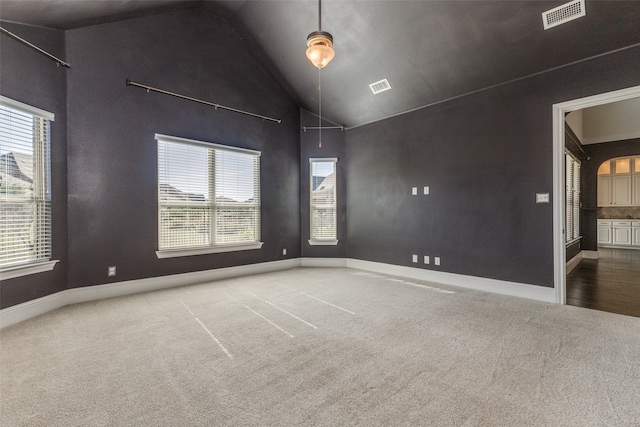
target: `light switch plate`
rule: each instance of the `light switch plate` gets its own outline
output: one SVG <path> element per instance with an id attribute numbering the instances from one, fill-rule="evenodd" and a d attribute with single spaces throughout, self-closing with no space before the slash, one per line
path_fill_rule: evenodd
<path id="1" fill-rule="evenodd" d="M 536 203 L 549 203 L 550 201 L 549 193 L 536 193 Z"/>

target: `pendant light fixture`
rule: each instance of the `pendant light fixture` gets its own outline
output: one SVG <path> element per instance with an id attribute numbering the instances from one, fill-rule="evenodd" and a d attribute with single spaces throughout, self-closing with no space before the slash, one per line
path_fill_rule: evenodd
<path id="1" fill-rule="evenodd" d="M 318 27 L 318 31 L 315 31 L 309 34 L 307 38 L 307 46 L 306 55 L 312 64 L 319 69 L 323 68 L 334 58 L 335 54 L 334 50 L 332 48 L 333 42 L 333 38 L 331 34 L 321 30 L 321 0 L 319 0 Z"/>
<path id="2" fill-rule="evenodd" d="M 321 0 L 318 0 L 318 31 L 315 31 L 309 34 L 307 38 L 307 46 L 306 55 L 309 60 L 318 70 L 319 111 L 318 115 L 319 119 L 319 124 L 318 128 L 319 132 L 319 147 L 322 147 L 321 136 L 322 131 L 321 104 L 321 70 L 334 58 L 335 53 L 332 47 L 333 45 L 333 38 L 331 34 L 321 30 Z"/>

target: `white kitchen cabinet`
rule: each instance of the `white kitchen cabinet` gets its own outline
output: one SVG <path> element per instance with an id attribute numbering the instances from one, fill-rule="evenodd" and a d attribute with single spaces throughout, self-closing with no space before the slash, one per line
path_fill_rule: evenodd
<path id="1" fill-rule="evenodd" d="M 632 230 L 631 221 L 612 221 L 612 229 L 613 245 L 622 246 L 630 246 L 632 243 Z"/>
<path id="2" fill-rule="evenodd" d="M 638 171 L 634 176 L 633 174 L 632 189 L 632 204 L 640 206 L 640 171 Z"/>
<path id="3" fill-rule="evenodd" d="M 597 206 L 608 206 L 612 205 L 612 175 L 604 175 L 602 176 L 598 176 L 597 181 Z"/>
<path id="4" fill-rule="evenodd" d="M 631 175 L 613 175 L 612 198 L 612 204 L 618 206 L 626 206 L 631 205 L 632 199 L 632 191 L 631 187 L 632 179 Z"/>
<path id="5" fill-rule="evenodd" d="M 597 204 L 599 207 L 616 206 L 640 206 L 640 157 L 627 157 L 612 159 L 601 164 L 598 170 L 597 183 Z"/>
<path id="6" fill-rule="evenodd" d="M 632 221 L 632 246 L 635 246 L 640 247 L 640 221 Z"/>
<path id="7" fill-rule="evenodd" d="M 598 220 L 597 235 L 597 241 L 598 245 L 604 244 L 605 245 L 609 245 L 613 244 L 612 227 L 612 221 L 604 221 Z"/>

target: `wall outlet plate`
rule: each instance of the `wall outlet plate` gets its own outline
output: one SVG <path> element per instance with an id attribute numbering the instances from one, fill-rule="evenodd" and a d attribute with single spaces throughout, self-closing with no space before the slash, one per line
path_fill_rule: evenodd
<path id="1" fill-rule="evenodd" d="M 412 187 L 412 195 L 416 195 L 418 194 L 418 190 L 417 187 Z"/>
<path id="2" fill-rule="evenodd" d="M 436 265 L 440 265 L 440 257 L 434 257 L 434 264 Z"/>
<path id="3" fill-rule="evenodd" d="M 536 193 L 536 203 L 549 203 L 550 201 L 550 197 L 549 193 Z"/>
<path id="4" fill-rule="evenodd" d="M 415 253 L 413 256 L 412 254 L 412 262 L 417 263 L 418 261 L 418 257 Z"/>
<path id="5" fill-rule="evenodd" d="M 116 266 L 109 266 L 108 269 L 108 277 L 111 277 L 116 276 Z"/>
<path id="6" fill-rule="evenodd" d="M 424 264 L 430 264 L 430 257 L 428 256 L 424 256 Z"/>

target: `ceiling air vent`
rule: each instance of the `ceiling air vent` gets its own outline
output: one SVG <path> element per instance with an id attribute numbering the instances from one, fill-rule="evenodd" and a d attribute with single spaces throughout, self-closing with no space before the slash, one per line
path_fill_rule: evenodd
<path id="1" fill-rule="evenodd" d="M 375 82 L 369 85 L 374 95 L 385 91 L 391 89 L 391 87 L 387 79 L 385 77 L 385 79 Z"/>
<path id="2" fill-rule="evenodd" d="M 584 0 L 575 0 L 555 8 L 542 13 L 543 24 L 545 30 L 570 21 L 586 15 L 585 4 Z"/>

